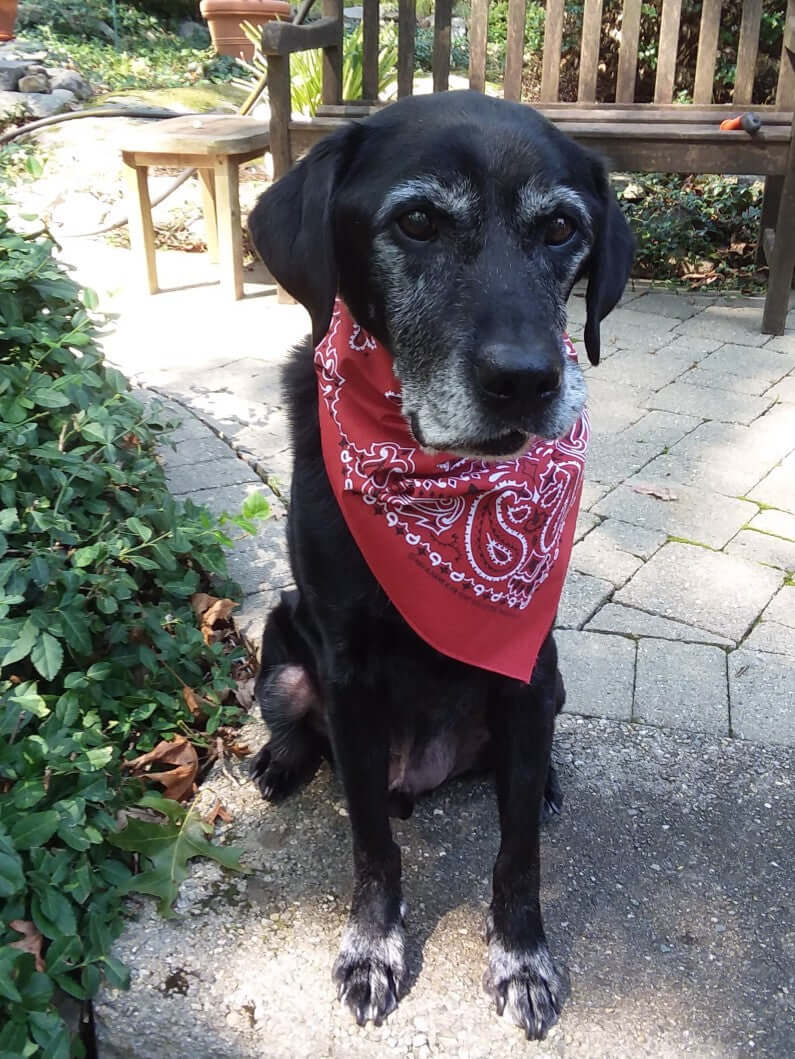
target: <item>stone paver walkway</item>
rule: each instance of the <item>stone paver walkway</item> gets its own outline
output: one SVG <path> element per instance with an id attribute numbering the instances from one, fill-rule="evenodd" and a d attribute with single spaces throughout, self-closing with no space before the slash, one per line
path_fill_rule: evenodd
<path id="1" fill-rule="evenodd" d="M 587 370 L 594 437 L 572 565 L 557 623 L 570 717 L 562 721 L 563 769 L 572 811 L 547 843 L 545 870 L 551 933 L 559 936 L 576 988 L 564 1024 L 537 1053 L 573 1057 L 791 1055 L 791 995 L 778 942 L 794 928 L 779 906 L 786 892 L 787 833 L 792 808 L 782 793 L 795 732 L 795 311 L 782 338 L 760 334 L 761 301 L 680 295 L 637 286 L 602 326 L 603 363 Z M 521 1038 L 490 1015 L 476 985 L 484 955 L 478 932 L 496 834 L 490 797 L 481 781 L 457 783 L 423 804 L 415 818 L 400 827 L 423 953 L 415 955 L 417 980 L 408 999 L 383 1030 L 354 1031 L 337 1013 L 328 974 L 347 899 L 347 839 L 340 788 L 326 770 L 298 800 L 278 810 L 264 808 L 252 788 L 218 780 L 238 817 L 230 830 L 248 846 L 257 875 L 231 884 L 209 866 L 198 868 L 179 923 L 166 928 L 144 904 L 119 949 L 136 969 L 132 994 L 105 993 L 97 1007 L 102 1056 L 170 1056 L 163 1019 L 179 1030 L 180 1049 L 197 1056 L 479 1056 L 525 1054 Z M 301 307 L 277 305 L 272 287 L 255 275 L 237 305 L 204 283 L 210 268 L 202 257 L 162 254 L 162 282 L 182 288 L 150 299 L 133 296 L 126 254 L 90 244 L 67 244 L 64 254 L 119 316 L 105 346 L 109 356 L 131 379 L 167 397 L 183 413 L 183 424 L 164 458 L 175 494 L 234 512 L 251 489 L 269 490 L 275 517 L 231 555 L 230 567 L 246 594 L 239 625 L 255 643 L 274 594 L 291 582 L 284 545 L 284 513 L 290 470 L 278 375 L 286 350 L 308 327 Z M 582 291 L 571 300 L 570 333 L 579 342 L 585 315 Z M 161 981 L 188 967 L 187 995 L 174 999 Z M 214 904 L 223 898 L 239 919 L 238 930 Z"/>

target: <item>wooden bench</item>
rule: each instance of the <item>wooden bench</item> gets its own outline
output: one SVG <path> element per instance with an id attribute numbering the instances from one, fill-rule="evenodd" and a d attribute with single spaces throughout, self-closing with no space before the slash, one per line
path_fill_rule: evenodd
<path id="1" fill-rule="evenodd" d="M 761 330 L 778 335 L 784 330 L 795 261 L 795 0 L 788 0 L 774 99 L 760 102 L 754 93 L 763 0 L 743 0 L 741 24 L 733 30 L 738 45 L 735 80 L 731 103 L 714 103 L 722 0 L 703 0 L 691 103 L 674 103 L 682 0 L 663 0 L 653 93 L 649 102 L 636 99 L 642 0 L 624 0 L 616 76 L 609 87 L 600 84 L 600 95 L 609 102 L 596 102 L 603 35 L 602 0 L 585 0 L 579 44 L 563 54 L 564 0 L 547 0 L 539 98 L 532 105 L 581 143 L 603 154 L 615 171 L 631 171 L 759 175 L 765 179 L 759 258 L 770 270 Z M 271 109 L 270 140 L 275 176 L 283 175 L 297 157 L 344 121 L 385 104 L 378 102 L 379 0 L 363 0 L 363 100 L 342 100 L 342 0 L 323 0 L 323 18 L 308 24 L 269 23 L 262 31 L 262 53 L 267 57 Z M 290 104 L 290 53 L 316 48 L 323 48 L 323 105 L 311 121 L 295 121 Z M 521 100 L 525 39 L 526 0 L 509 0 L 507 38 L 502 95 L 509 100 Z M 397 90 L 399 98 L 413 93 L 416 0 L 399 0 Z M 486 87 L 488 0 L 472 0 L 469 34 L 470 50 L 469 87 L 482 92 Z M 446 91 L 449 87 L 452 0 L 435 0 L 433 66 L 433 91 Z M 563 59 L 574 50 L 579 57 L 576 100 L 560 101 L 560 73 Z M 758 134 L 719 130 L 721 119 L 752 109 L 763 121 Z"/>

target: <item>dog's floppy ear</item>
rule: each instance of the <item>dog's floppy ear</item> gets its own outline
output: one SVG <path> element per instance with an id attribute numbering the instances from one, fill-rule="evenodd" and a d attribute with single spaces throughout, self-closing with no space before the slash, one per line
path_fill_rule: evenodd
<path id="1" fill-rule="evenodd" d="M 248 218 L 248 229 L 255 249 L 278 283 L 309 311 L 312 322 L 313 340 L 316 345 L 327 332 L 337 291 L 338 275 L 334 251 L 332 214 L 335 189 L 350 153 L 349 149 L 358 131 L 358 126 L 347 126 L 317 144 L 303 159 L 261 196 Z"/>
<path id="2" fill-rule="evenodd" d="M 614 307 L 620 298 L 629 276 L 634 254 L 634 241 L 630 228 L 618 203 L 605 169 L 600 161 L 594 161 L 597 184 L 603 204 L 603 211 L 595 231 L 595 238 L 586 271 L 589 276 L 586 294 L 587 315 L 584 336 L 585 344 L 589 359 L 595 366 L 600 358 L 600 322 Z"/>

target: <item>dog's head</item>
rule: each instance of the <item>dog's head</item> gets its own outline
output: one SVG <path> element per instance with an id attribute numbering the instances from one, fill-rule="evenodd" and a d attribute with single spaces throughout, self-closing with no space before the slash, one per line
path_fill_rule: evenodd
<path id="1" fill-rule="evenodd" d="M 260 198 L 248 221 L 254 245 L 274 276 L 311 314 L 315 343 L 325 334 L 338 292 L 357 320 L 390 350 L 402 389 L 403 411 L 418 441 L 427 448 L 496 457 L 519 453 L 533 436 L 556 437 L 566 433 L 582 409 L 586 392 L 579 368 L 563 352 L 562 335 L 566 325 L 566 300 L 576 279 L 587 275 L 585 344 L 592 363 L 599 362 L 599 323 L 618 301 L 629 274 L 633 246 L 629 228 L 614 198 L 603 164 L 528 107 L 488 98 L 472 91 L 408 98 L 328 137 Z"/>

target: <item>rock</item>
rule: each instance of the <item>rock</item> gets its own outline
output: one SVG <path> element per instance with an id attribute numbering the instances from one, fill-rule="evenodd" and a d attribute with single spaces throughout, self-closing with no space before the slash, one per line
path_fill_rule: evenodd
<path id="1" fill-rule="evenodd" d="M 26 74 L 18 80 L 17 88 L 20 93 L 29 93 L 44 94 L 50 92 L 50 87 L 48 79 L 45 74 L 33 73 L 31 74 Z"/>
<path id="2" fill-rule="evenodd" d="M 65 89 L 57 89 L 48 94 L 26 93 L 19 93 L 20 97 L 24 98 L 27 110 L 36 118 L 48 117 L 68 110 L 76 101 L 76 97 L 72 92 Z"/>
<path id="3" fill-rule="evenodd" d="M 631 181 L 623 190 L 622 197 L 625 201 L 632 202 L 636 202 L 642 200 L 646 195 L 645 189 L 639 184 Z"/>
<path id="4" fill-rule="evenodd" d="M 46 70 L 44 66 L 39 63 L 33 63 L 28 65 L 26 72 L 28 74 L 46 74 Z"/>
<path id="5" fill-rule="evenodd" d="M 0 91 L 12 91 L 16 90 L 20 78 L 25 74 L 27 64 L 21 60 L 2 59 L 0 62 Z"/>
<path id="6" fill-rule="evenodd" d="M 206 47 L 210 45 L 210 34 L 205 25 L 196 22 L 189 19 L 185 19 L 179 23 L 177 30 L 177 35 L 181 38 L 197 46 Z"/>
<path id="7" fill-rule="evenodd" d="M 466 19 L 461 17 L 453 17 L 451 20 L 451 36 L 452 40 L 461 39 L 466 39 L 467 35 L 467 26 Z"/>
<path id="8" fill-rule="evenodd" d="M 26 103 L 27 97 L 15 91 L 0 90 L 0 119 L 5 121 L 16 115 L 23 115 L 29 113 L 29 109 Z"/>
<path id="9" fill-rule="evenodd" d="M 91 98 L 93 91 L 89 83 L 77 71 L 61 68 L 47 69 L 51 90 L 62 89 L 70 91 L 80 100 L 86 100 Z"/>

